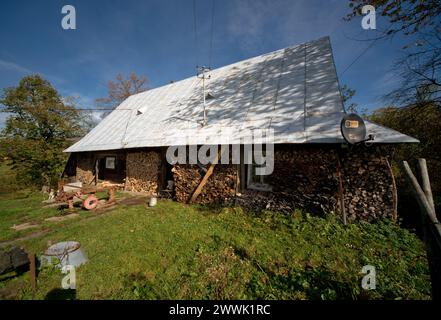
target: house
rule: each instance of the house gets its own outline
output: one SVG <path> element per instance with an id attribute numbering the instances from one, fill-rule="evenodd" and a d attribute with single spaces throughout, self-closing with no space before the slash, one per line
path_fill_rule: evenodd
<path id="1" fill-rule="evenodd" d="M 347 215 L 348 219 L 372 219 L 396 216 L 396 190 L 390 164 L 393 147 L 399 143 L 417 143 L 418 140 L 388 128 L 366 121 L 367 133 L 375 136 L 372 142 L 349 146 L 342 137 L 339 124 L 345 115 L 329 37 L 325 37 L 314 41 L 282 49 L 213 70 L 201 77 L 195 76 L 134 95 L 128 98 L 84 137 L 64 151 L 71 153 L 67 173 L 70 178 L 88 184 L 104 180 L 122 184 L 127 191 L 157 193 L 166 188 L 169 181 L 174 181 L 174 194 L 178 201 L 187 202 L 191 199 L 197 203 L 233 202 L 254 208 L 264 208 L 284 211 L 301 208 L 314 212 L 334 212 Z M 166 161 L 168 146 L 199 147 L 203 145 L 238 145 L 243 152 L 245 145 L 245 133 L 259 129 L 272 130 L 275 156 L 271 175 L 253 175 L 254 169 L 260 165 L 252 162 L 247 164 L 241 155 L 239 163 L 219 164 L 213 166 L 200 164 L 171 164 Z M 194 195 L 203 180 L 203 187 Z"/>

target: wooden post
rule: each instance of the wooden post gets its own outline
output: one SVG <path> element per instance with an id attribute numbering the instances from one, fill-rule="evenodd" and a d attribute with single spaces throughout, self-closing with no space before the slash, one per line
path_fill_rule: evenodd
<path id="1" fill-rule="evenodd" d="M 32 288 L 35 292 L 36 288 L 36 263 L 35 254 L 31 253 L 28 253 L 28 256 L 30 264 L 29 266 L 30 270 L 30 279 Z"/>
<path id="2" fill-rule="evenodd" d="M 421 209 L 423 221 L 422 226 L 430 272 L 432 285 L 432 300 L 441 300 L 441 225 L 437 219 L 430 186 L 430 182 L 425 159 L 418 159 L 419 168 L 424 190 L 420 187 L 407 162 L 403 160 L 403 166 L 409 181 L 413 187 L 413 191 Z"/>
<path id="3" fill-rule="evenodd" d="M 344 194 L 342 177 L 341 172 L 341 166 L 339 156 L 339 154 L 337 154 L 337 171 L 339 183 L 339 192 L 340 208 L 343 219 L 343 224 L 346 225 L 347 225 L 347 218 L 344 201 Z"/>
<path id="4" fill-rule="evenodd" d="M 418 159 L 418 164 L 422 181 L 422 187 L 423 191 L 426 196 L 428 203 L 436 215 L 432 192 L 431 190 L 430 181 L 427 168 L 426 161 L 423 157 Z"/>
<path id="5" fill-rule="evenodd" d="M 99 159 L 96 159 L 95 164 L 95 185 L 99 184 L 98 183 L 99 167 Z"/>
<path id="6" fill-rule="evenodd" d="M 240 179 L 240 189 L 239 189 L 241 193 L 245 192 L 247 180 L 246 179 L 246 167 L 244 153 L 244 145 L 241 145 L 240 148 L 240 163 L 239 167 L 240 175 L 239 173 Z"/>
<path id="7" fill-rule="evenodd" d="M 108 193 L 109 197 L 108 202 L 109 204 L 115 202 L 115 190 L 112 186 L 110 189 L 109 187 Z"/>
<path id="8" fill-rule="evenodd" d="M 68 204 L 68 208 L 69 210 L 73 210 L 74 209 L 74 205 L 73 198 L 70 198 L 67 200 Z"/>
<path id="9" fill-rule="evenodd" d="M 397 189 L 396 182 L 391 165 L 387 158 L 387 156 L 385 159 L 391 176 L 393 189 L 393 195 L 392 193 L 393 199 L 393 217 L 392 217 L 394 221 L 397 221 L 398 215 L 398 193 Z"/>
<path id="10" fill-rule="evenodd" d="M 423 213 L 427 215 L 432 223 L 437 224 L 440 222 L 438 221 L 435 213 L 428 201 L 425 194 L 419 185 L 419 184 L 416 178 L 412 172 L 407 162 L 408 161 L 403 161 L 403 167 L 407 175 L 409 181 L 413 187 L 413 190 L 417 200 L 420 205 L 422 209 Z"/>

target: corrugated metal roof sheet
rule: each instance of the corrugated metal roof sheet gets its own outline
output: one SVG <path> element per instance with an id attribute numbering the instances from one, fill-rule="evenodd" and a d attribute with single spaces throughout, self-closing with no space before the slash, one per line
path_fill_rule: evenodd
<path id="1" fill-rule="evenodd" d="M 195 76 L 138 94 L 128 98 L 83 138 L 65 151 L 73 152 L 190 144 L 212 144 L 239 143 L 237 131 L 247 129 L 274 129 L 275 143 L 340 143 L 344 142 L 340 132 L 340 121 L 344 114 L 329 37 L 325 37 L 311 42 L 286 48 L 239 62 L 210 71 L 211 78 L 206 81 L 206 88 L 215 98 L 206 101 L 208 125 L 202 126 L 203 117 L 202 80 Z M 367 132 L 375 136 L 375 143 L 395 143 L 418 142 L 416 139 L 392 130 L 367 121 Z M 234 135 L 225 134 L 229 129 Z"/>

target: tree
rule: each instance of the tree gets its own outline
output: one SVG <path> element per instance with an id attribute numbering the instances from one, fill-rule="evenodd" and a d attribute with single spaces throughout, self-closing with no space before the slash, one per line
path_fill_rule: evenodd
<path id="1" fill-rule="evenodd" d="M 345 83 L 340 89 L 343 104 L 346 111 L 346 112 L 351 113 L 357 113 L 359 112 L 358 108 L 358 104 L 352 101 L 352 99 L 354 96 L 357 90 L 349 88 Z"/>
<path id="2" fill-rule="evenodd" d="M 146 85 L 148 81 L 145 76 L 138 77 L 135 73 L 131 73 L 126 79 L 122 74 L 117 74 L 115 82 L 111 80 L 107 82 L 108 97 L 96 99 L 97 104 L 102 108 L 111 109 L 115 108 L 131 95 L 146 91 L 148 89 Z"/>
<path id="3" fill-rule="evenodd" d="M 438 18 L 441 14 L 441 0 L 427 0 L 423 1 L 409 0 L 349 0 L 349 6 L 352 10 L 345 18 L 346 21 L 362 15 L 362 10 L 363 6 L 368 5 L 375 6 L 376 12 L 380 12 L 381 16 L 388 18 L 391 25 L 387 30 L 379 31 L 383 33 L 383 37 L 391 36 L 398 33 L 402 33 L 406 35 L 411 35 L 429 29 L 437 30 L 440 26 L 440 22 Z"/>
<path id="4" fill-rule="evenodd" d="M 440 76 L 441 70 L 441 40 L 440 31 L 430 31 L 426 32 L 416 41 L 414 46 L 408 49 L 406 53 L 396 62 L 394 70 L 401 78 L 401 82 L 399 86 L 385 97 L 390 101 L 402 105 L 409 105 L 414 104 L 419 105 L 427 103 L 441 106 L 441 80 Z"/>
<path id="5" fill-rule="evenodd" d="M 395 172 L 398 176 L 398 181 L 400 185 L 401 201 L 405 201 L 407 189 L 407 185 L 404 179 L 400 178 L 400 162 L 403 160 L 411 160 L 419 158 L 426 158 L 431 180 L 432 190 L 435 197 L 435 201 L 441 205 L 440 199 L 441 189 L 441 141 L 440 137 L 441 127 L 441 112 L 435 104 L 425 103 L 425 104 L 406 106 L 408 107 L 388 107 L 375 110 L 369 118 L 372 121 L 419 139 L 421 143 L 411 144 L 403 144 L 396 146 L 395 150 L 394 161 Z"/>
<path id="6" fill-rule="evenodd" d="M 400 76 L 401 82 L 399 86 L 385 97 L 388 102 L 405 106 L 413 104 L 430 103 L 439 105 L 441 101 L 441 82 L 439 76 L 441 64 L 441 0 L 427 0 L 423 1 L 407 0 L 398 1 L 394 0 L 348 0 L 351 11 L 344 19 L 349 20 L 361 15 L 363 6 L 372 4 L 379 13 L 389 21 L 390 25 L 387 30 L 380 30 L 380 35 L 375 40 L 391 37 L 399 33 L 406 35 L 411 40 L 404 48 L 403 55 L 396 63 L 393 71 Z"/>
<path id="7" fill-rule="evenodd" d="M 81 117 L 79 111 L 72 106 L 64 103 L 63 100 L 49 82 L 38 75 L 31 75 L 21 79 L 18 86 L 4 89 L 0 102 L 4 106 L 2 111 L 10 113 L 6 121 L 0 142 L 0 148 L 1 154 L 12 162 L 12 167 L 18 179 L 28 185 L 33 184 L 38 186 L 45 185 L 56 185 L 65 163 L 66 155 L 61 151 L 68 146 L 67 139 L 79 136 L 84 133 L 81 124 Z"/>

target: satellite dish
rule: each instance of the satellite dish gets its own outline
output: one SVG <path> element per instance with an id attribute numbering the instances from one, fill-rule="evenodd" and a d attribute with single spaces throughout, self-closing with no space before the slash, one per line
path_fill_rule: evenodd
<path id="1" fill-rule="evenodd" d="M 356 114 L 352 113 L 344 116 L 341 122 L 341 131 L 342 135 L 346 142 L 350 144 L 355 144 L 366 141 L 366 127 L 364 122 L 362 118 Z"/>

